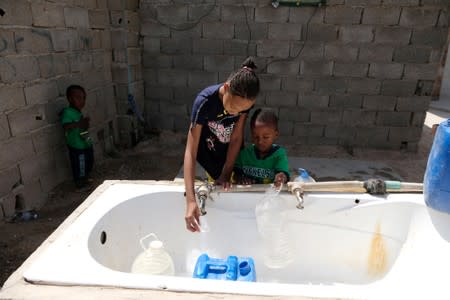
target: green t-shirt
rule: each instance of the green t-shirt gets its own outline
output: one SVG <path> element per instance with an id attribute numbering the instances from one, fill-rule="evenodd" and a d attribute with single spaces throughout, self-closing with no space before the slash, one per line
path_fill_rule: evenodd
<path id="1" fill-rule="evenodd" d="M 263 158 L 259 158 L 258 151 L 254 145 L 250 145 L 241 150 L 236 160 L 234 169 L 237 174 L 243 174 L 247 177 L 254 179 L 259 184 L 273 183 L 276 174 L 280 172 L 285 173 L 289 180 L 290 175 L 289 172 L 287 155 L 285 149 L 273 144 L 271 153 L 269 155 Z"/>
<path id="2" fill-rule="evenodd" d="M 73 128 L 65 130 L 66 142 L 68 146 L 78 149 L 84 149 L 88 148 L 92 146 L 92 141 L 85 137 L 88 137 L 88 134 L 83 137 L 79 134 L 86 131 L 79 128 Z M 71 107 L 65 107 L 62 113 L 61 120 L 62 125 L 68 124 L 72 123 L 77 122 L 83 118 L 82 113 L 76 109 Z"/>

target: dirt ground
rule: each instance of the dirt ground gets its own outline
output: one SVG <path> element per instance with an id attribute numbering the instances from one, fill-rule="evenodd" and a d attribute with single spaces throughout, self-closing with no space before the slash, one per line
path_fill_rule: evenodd
<path id="1" fill-rule="evenodd" d="M 49 201 L 38 211 L 39 215 L 38 219 L 32 221 L 20 223 L 9 223 L 0 221 L 0 288 L 4 282 L 41 243 L 45 240 L 74 209 L 86 199 L 90 192 L 79 193 L 75 192 L 73 184 L 69 181 L 58 186 L 52 191 Z M 105 180 L 117 179 L 138 180 L 173 180 L 181 168 L 185 144 L 185 134 L 164 133 L 158 136 L 154 135 L 147 137 L 133 149 L 125 150 L 96 164 L 93 172 L 94 186 L 101 184 Z M 311 147 L 298 146 L 294 147 L 286 146 L 289 156 L 339 158 L 385 162 L 387 164 L 408 182 L 422 182 L 424 172 L 430 147 L 432 142 L 430 127 L 424 126 L 418 152 L 372 150 L 364 149 L 345 149 L 333 146 Z"/>

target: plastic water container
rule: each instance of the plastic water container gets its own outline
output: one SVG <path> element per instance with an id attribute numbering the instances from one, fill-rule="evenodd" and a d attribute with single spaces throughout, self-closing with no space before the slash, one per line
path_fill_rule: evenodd
<path id="1" fill-rule="evenodd" d="M 163 244 L 154 233 L 151 233 L 146 236 L 140 239 L 140 244 L 144 251 L 137 256 L 132 265 L 131 272 L 134 273 L 144 274 L 159 275 L 174 275 L 174 266 L 173 261 L 171 257 L 164 248 Z M 144 240 L 150 237 L 155 238 L 149 244 L 148 249 L 144 244 Z"/>
<path id="2" fill-rule="evenodd" d="M 450 213 L 450 119 L 449 119 L 439 124 L 433 143 L 428 159 L 423 185 L 424 200 L 427 206 L 442 212 Z"/>
<path id="3" fill-rule="evenodd" d="M 315 181 L 309 174 L 306 170 L 302 168 L 298 168 L 298 176 L 293 180 L 296 182 L 306 182 L 304 183 L 311 182 L 315 182 Z"/>
<path id="4" fill-rule="evenodd" d="M 294 252 L 292 248 L 291 241 L 287 225 L 287 208 L 289 207 L 284 198 L 278 196 L 278 192 L 267 192 L 260 203 L 258 203 L 255 209 L 257 228 L 263 242 L 263 253 L 264 263 L 267 267 L 275 269 L 287 267 L 294 259 Z"/>
<path id="5" fill-rule="evenodd" d="M 256 275 L 253 258 L 247 257 L 228 256 L 227 259 L 211 258 L 205 253 L 201 255 L 197 260 L 193 274 L 193 278 L 210 279 L 241 281 L 250 281 L 252 282 L 256 281 Z"/>

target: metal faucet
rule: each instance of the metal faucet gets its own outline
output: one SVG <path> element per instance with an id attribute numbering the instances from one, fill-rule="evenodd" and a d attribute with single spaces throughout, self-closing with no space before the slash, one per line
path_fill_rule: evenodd
<path id="1" fill-rule="evenodd" d="M 304 205 L 303 193 L 304 195 L 303 184 L 305 183 L 295 182 L 288 182 L 288 191 L 290 191 L 295 197 L 297 201 L 297 205 L 295 206 L 299 209 L 303 209 L 304 208 L 303 203 Z"/>
<path id="2" fill-rule="evenodd" d="M 213 185 L 207 182 L 205 182 L 205 183 L 199 186 L 196 190 L 197 198 L 199 202 L 199 207 L 201 215 L 205 215 L 207 213 L 205 208 L 206 204 L 206 200 L 209 198 L 211 198 L 210 195 L 213 189 Z"/>

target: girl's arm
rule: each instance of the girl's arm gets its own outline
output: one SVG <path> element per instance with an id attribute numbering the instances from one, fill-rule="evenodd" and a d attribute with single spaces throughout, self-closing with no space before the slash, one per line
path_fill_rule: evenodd
<path id="1" fill-rule="evenodd" d="M 196 159 L 202 126 L 198 124 L 194 127 L 191 126 L 188 133 L 185 153 L 184 158 L 184 170 L 183 168 L 186 194 L 186 209 L 185 220 L 187 229 L 193 232 L 200 231 L 199 225 L 200 223 L 199 216 L 200 218 L 200 212 L 196 201 L 194 189 L 195 171 Z"/>
<path id="2" fill-rule="evenodd" d="M 230 138 L 230 143 L 228 149 L 225 163 L 220 176 L 216 181 L 217 184 L 222 184 L 225 188 L 229 188 L 231 174 L 233 170 L 235 162 L 241 148 L 243 140 L 245 122 L 248 114 L 242 114 L 237 121 L 233 131 Z"/>

